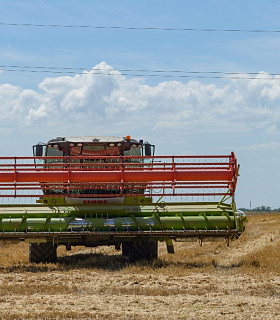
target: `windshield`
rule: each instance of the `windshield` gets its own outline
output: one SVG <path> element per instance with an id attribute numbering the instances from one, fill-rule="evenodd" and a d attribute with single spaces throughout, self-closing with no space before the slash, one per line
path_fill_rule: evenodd
<path id="1" fill-rule="evenodd" d="M 127 156 L 141 156 L 141 149 L 139 148 L 135 145 L 134 145 L 128 150 L 124 151 L 124 155 Z"/>
<path id="2" fill-rule="evenodd" d="M 132 145 L 130 149 L 125 151 L 124 152 L 124 156 L 140 157 L 141 155 L 141 148 L 137 148 L 139 147 L 135 145 Z M 137 158 L 135 159 L 130 159 L 129 162 L 139 163 L 143 160 Z"/>
<path id="3" fill-rule="evenodd" d="M 50 157 L 60 157 L 69 155 L 74 157 L 83 156 L 113 156 L 118 156 L 123 154 L 124 156 L 141 157 L 144 150 L 143 149 L 142 145 L 134 144 L 131 145 L 130 149 L 122 151 L 122 145 L 115 145 L 89 144 L 82 144 L 78 145 L 76 144 L 70 143 L 70 145 L 66 145 L 54 144 L 56 145 L 49 144 L 47 147 L 46 155 Z M 140 159 L 134 159 L 135 162 L 140 162 Z"/>
<path id="4" fill-rule="evenodd" d="M 109 147 L 111 146 L 97 145 L 85 145 L 79 147 L 75 146 L 71 146 L 70 149 L 70 156 L 116 156 L 121 155 L 121 147 L 119 146 L 115 146 Z"/>
<path id="5" fill-rule="evenodd" d="M 63 156 L 63 151 L 61 150 L 57 147 L 56 147 L 49 145 L 47 149 L 47 156 L 59 156 L 59 157 Z"/>

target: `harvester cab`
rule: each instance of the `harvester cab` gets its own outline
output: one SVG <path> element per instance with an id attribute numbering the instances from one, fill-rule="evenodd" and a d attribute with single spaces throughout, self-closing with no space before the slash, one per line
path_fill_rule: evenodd
<path id="1" fill-rule="evenodd" d="M 95 247 L 102 245 L 114 245 L 116 249 L 122 249 L 122 253 L 130 261 L 145 259 L 150 260 L 158 257 L 158 241 L 166 241 L 168 253 L 174 253 L 173 242 L 194 240 L 198 242 L 223 240 L 229 244 L 230 240 L 237 239 L 245 229 L 246 216 L 236 209 L 234 198 L 238 174 L 237 160 L 233 151 L 228 155 L 170 156 L 154 156 L 155 145 L 127 137 L 97 137 L 59 137 L 46 143 L 39 143 L 33 147 L 33 157 L 0 158 L 0 197 L 21 197 L 39 199 L 36 204 L 22 205 L 0 205 L 0 241 L 16 242 L 25 241 L 30 243 L 30 262 L 55 262 L 57 258 L 56 250 L 58 245 L 65 245 L 68 251 L 73 246 Z"/>
<path id="2" fill-rule="evenodd" d="M 50 168 L 52 163 L 54 168 L 58 168 L 60 163 L 65 165 L 69 159 L 72 166 L 75 163 L 80 166 L 81 170 L 86 170 L 89 168 L 97 168 L 101 170 L 108 170 L 113 168 L 115 163 L 117 164 L 129 162 L 134 164 L 148 162 L 152 163 L 155 150 L 155 146 L 141 140 L 132 139 L 129 135 L 125 137 L 105 137 L 101 136 L 81 137 L 58 137 L 49 141 L 47 144 L 39 143 L 33 147 L 33 153 L 39 168 L 42 161 Z M 77 185 L 70 189 L 70 194 L 75 195 L 75 198 L 65 197 L 57 197 L 58 194 L 69 194 L 69 189 L 63 188 L 63 185 L 41 184 L 44 195 L 57 195 L 54 197 L 42 197 L 37 202 L 41 202 L 45 204 L 80 204 L 107 203 L 111 202 L 116 203 L 120 203 L 130 201 L 123 195 L 132 191 L 118 184 L 92 184 Z M 144 191 L 135 188 L 133 192 L 138 193 Z M 142 202 L 149 199 L 141 197 Z M 103 195 L 102 200 L 99 198 Z"/>
<path id="3" fill-rule="evenodd" d="M 97 136 L 93 137 L 58 137 L 49 141 L 47 144 L 41 143 L 33 146 L 33 153 L 34 157 L 47 156 L 52 157 L 56 156 L 61 157 L 69 156 L 73 157 L 82 156 L 88 156 L 92 157 L 97 156 L 133 156 L 137 157 L 144 156 L 154 156 L 155 146 L 141 140 L 137 141 L 129 136 L 123 137 L 104 137 Z"/>

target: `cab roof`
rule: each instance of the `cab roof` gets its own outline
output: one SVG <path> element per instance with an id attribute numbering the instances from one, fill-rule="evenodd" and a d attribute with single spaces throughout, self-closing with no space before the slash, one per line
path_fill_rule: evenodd
<path id="1" fill-rule="evenodd" d="M 64 142 L 81 143 L 90 143 L 94 142 L 99 143 L 117 143 L 126 141 L 128 140 L 124 137 L 120 137 L 102 136 L 81 136 L 77 137 L 58 137 L 55 139 L 50 140 L 48 143 L 56 143 L 66 141 Z M 137 141 L 133 139 L 129 139 L 130 141 L 137 142 Z"/>

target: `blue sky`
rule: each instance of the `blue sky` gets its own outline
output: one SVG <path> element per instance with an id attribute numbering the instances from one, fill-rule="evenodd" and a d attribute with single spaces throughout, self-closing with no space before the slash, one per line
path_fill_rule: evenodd
<path id="1" fill-rule="evenodd" d="M 279 72 L 280 32 L 234 32 L 142 30 L 149 27 L 161 29 L 167 28 L 262 30 L 267 31 L 280 30 L 279 18 L 280 6 L 279 1 L 164 1 L 88 0 L 32 1 L 0 1 L 0 109 L 0 129 L 2 138 L 0 144 L 0 156 L 31 156 L 31 146 L 38 142 L 65 135 L 129 135 L 157 144 L 157 154 L 228 154 L 234 150 L 241 166 L 236 199 L 238 207 L 243 207 L 267 205 L 276 208 L 280 208 L 279 186 L 280 142 L 280 79 Z M 76 26 L 135 27 L 140 29 L 110 29 L 21 26 L 20 24 L 67 25 Z M 238 72 L 241 79 L 215 78 L 207 72 L 221 72 L 224 78 L 228 72 Z M 172 73 L 171 71 L 202 72 L 203 79 L 189 73 Z M 154 70 L 162 70 L 167 72 L 155 74 Z M 68 74 L 64 68 L 72 68 Z M 44 70 L 49 72 L 26 72 Z M 7 66 L 20 66 L 15 69 Z M 7 24 L 19 24 L 13 27 Z M 137 71 L 146 69 L 150 72 Z"/>

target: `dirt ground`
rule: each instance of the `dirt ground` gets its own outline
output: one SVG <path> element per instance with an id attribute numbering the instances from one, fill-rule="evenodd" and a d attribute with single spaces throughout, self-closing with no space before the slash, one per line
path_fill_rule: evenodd
<path id="1" fill-rule="evenodd" d="M 228 247 L 223 242 L 206 243 L 201 247 L 194 242 L 175 243 L 175 255 L 167 255 L 165 243 L 160 243 L 159 260 L 153 263 L 130 264 L 113 247 L 99 248 L 75 248 L 69 252 L 62 247 L 58 248 L 59 260 L 58 264 L 29 264 L 28 259 L 28 244 L 10 245 L 1 245 L 0 272 L 0 319 L 244 319 L 280 319 L 280 214 L 251 214 L 245 233 Z"/>

